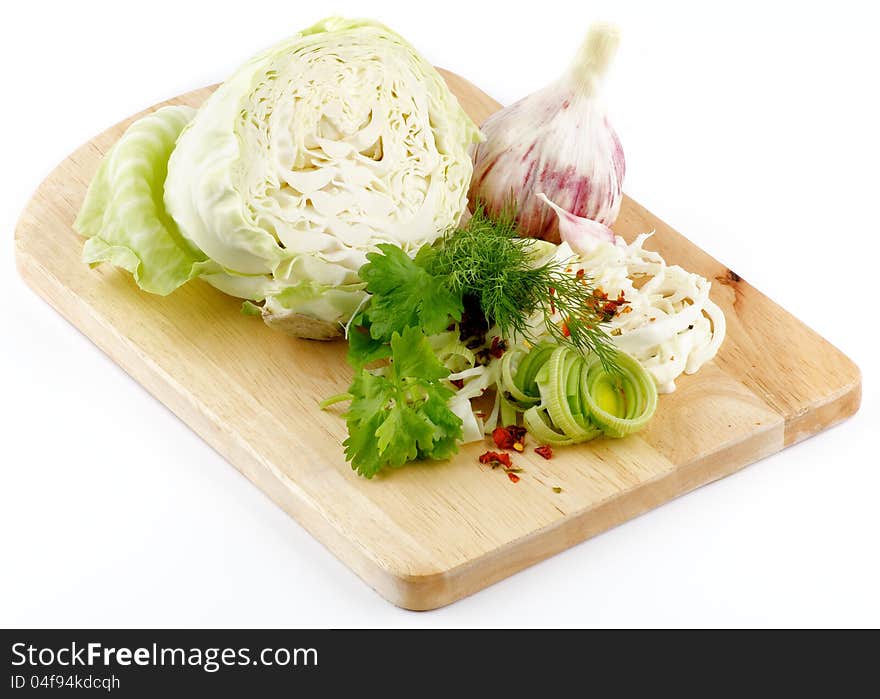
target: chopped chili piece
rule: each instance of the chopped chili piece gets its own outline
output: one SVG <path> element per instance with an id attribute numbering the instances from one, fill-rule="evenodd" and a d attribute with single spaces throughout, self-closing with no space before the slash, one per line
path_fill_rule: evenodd
<path id="1" fill-rule="evenodd" d="M 576 273 L 576 278 L 580 278 L 584 277 L 585 274 L 585 270 L 583 269 L 579 269 Z"/>
<path id="2" fill-rule="evenodd" d="M 543 445 L 535 448 L 535 452 L 544 458 L 548 460 L 552 458 L 553 453 L 551 445 Z"/>
<path id="3" fill-rule="evenodd" d="M 507 474 L 508 477 L 511 482 L 515 483 L 519 482 L 520 478 L 519 476 L 512 472 L 508 471 Z"/>
<path id="4" fill-rule="evenodd" d="M 451 383 L 456 387 L 460 389 L 463 388 L 464 384 L 464 380 L 462 379 L 456 379 L 454 380 L 450 380 L 450 384 Z"/>
<path id="5" fill-rule="evenodd" d="M 492 343 L 490 349 L 488 350 L 491 357 L 496 358 L 496 359 L 502 357 L 507 348 L 505 342 L 499 336 L 493 336 Z"/>
<path id="6" fill-rule="evenodd" d="M 608 322 L 620 313 L 628 312 L 629 308 L 623 309 L 621 307 L 629 303 L 625 298 L 622 290 L 616 299 L 609 299 L 607 293 L 600 288 L 593 290 L 593 297 L 589 305 L 591 309 L 600 316 L 600 322 Z"/>
<path id="7" fill-rule="evenodd" d="M 552 316 L 556 312 L 555 305 L 553 299 L 555 295 L 556 291 L 554 287 L 549 287 L 550 299 L 550 311 Z"/>
<path id="8" fill-rule="evenodd" d="M 493 430 L 492 437 L 497 447 L 503 449 L 512 447 L 512 438 L 508 432 L 504 427 L 498 427 Z"/>
<path id="9" fill-rule="evenodd" d="M 506 453 L 501 453 L 490 451 L 488 451 L 478 457 L 479 462 L 482 464 L 488 464 L 495 468 L 499 465 L 503 465 L 507 468 L 511 468 L 512 466 L 510 455 Z"/>
<path id="10" fill-rule="evenodd" d="M 565 338 L 570 337 L 570 331 L 567 322 L 563 322 L 562 327 L 562 333 Z"/>
<path id="11" fill-rule="evenodd" d="M 506 427 L 500 427 L 493 429 L 492 437 L 497 447 L 501 449 L 516 449 L 517 442 L 522 448 L 525 440 L 526 430 L 523 426 L 511 425 Z M 521 448 L 516 450 L 521 452 Z"/>

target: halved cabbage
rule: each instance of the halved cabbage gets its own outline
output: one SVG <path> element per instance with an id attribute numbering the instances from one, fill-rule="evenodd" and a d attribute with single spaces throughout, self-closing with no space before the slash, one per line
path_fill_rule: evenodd
<path id="1" fill-rule="evenodd" d="M 109 261 L 130 271 L 144 290 L 165 294 L 197 275 L 224 292 L 260 304 L 265 322 L 298 336 L 325 339 L 341 335 L 343 327 L 367 295 L 357 272 L 378 243 L 393 243 L 411 253 L 458 223 L 465 207 L 472 166 L 468 150 L 481 136 L 435 69 L 395 32 L 373 21 L 330 18 L 253 57 L 214 92 L 197 113 L 186 107 L 165 107 L 133 124 L 103 161 L 74 227 L 87 238 L 83 258 L 90 263 Z"/>
<path id="2" fill-rule="evenodd" d="M 357 272 L 376 243 L 394 243 L 411 252 L 457 223 L 464 209 L 472 167 L 468 149 L 480 134 L 439 75 L 401 36 L 373 21 L 330 18 L 270 48 L 246 63 L 209 98 L 180 138 L 169 162 L 164 199 L 169 212 L 187 239 L 225 269 L 205 278 L 223 291 L 262 302 L 264 319 L 295 334 L 316 337 L 336 336 L 366 295 Z"/>

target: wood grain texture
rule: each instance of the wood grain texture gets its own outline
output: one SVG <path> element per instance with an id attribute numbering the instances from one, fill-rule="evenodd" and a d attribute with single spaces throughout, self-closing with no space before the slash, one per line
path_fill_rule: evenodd
<path id="1" fill-rule="evenodd" d="M 240 302 L 197 280 L 165 298 L 140 292 L 128 274 L 106 265 L 92 270 L 80 262 L 82 242 L 70 227 L 101 157 L 136 116 L 96 137 L 60 164 L 35 193 L 16 229 L 17 264 L 28 284 L 383 596 L 406 609 L 429 609 L 442 606 L 693 489 L 724 476 L 855 413 L 860 401 L 860 372 L 843 354 L 725 267 L 628 198 L 614 229 L 629 240 L 642 231 L 657 230 L 649 245 L 668 260 L 713 279 L 712 297 L 728 317 L 728 336 L 716 360 L 694 376 L 680 378 L 677 392 L 661 397 L 658 414 L 646 432 L 623 440 L 603 440 L 558 451 L 549 462 L 529 451 L 516 459 L 525 470 L 518 484 L 476 462 L 485 444 L 467 445 L 454 461 L 415 465 L 368 481 L 355 475 L 344 460 L 341 444 L 346 432 L 338 412 L 317 410 L 318 400 L 345 389 L 350 379 L 342 343 L 326 344 L 290 339 L 239 313 Z M 465 108 L 479 122 L 499 107 L 496 102 L 457 75 L 443 74 Z M 204 88 L 166 102 L 198 106 L 213 88 Z"/>

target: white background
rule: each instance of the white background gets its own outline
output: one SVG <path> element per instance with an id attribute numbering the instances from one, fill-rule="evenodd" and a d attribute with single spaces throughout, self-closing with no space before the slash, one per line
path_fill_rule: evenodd
<path id="1" fill-rule="evenodd" d="M 738 2 L 722 11 L 713 3 L 517 3 L 425 2 L 320 3 L 272 2 L 150 2 L 27 2 L 7 8 L 0 30 L 0 228 L 6 237 L 0 249 L 0 569 L 0 623 L 4 626 L 749 626 L 880 625 L 880 461 L 878 455 L 878 293 L 880 160 L 877 21 L 863 3 L 834 2 L 830 11 L 807 3 Z M 376 17 L 398 29 L 433 62 L 459 72 L 505 103 L 544 85 L 565 66 L 592 18 L 620 22 L 625 37 L 605 95 L 628 156 L 627 192 L 848 353 L 863 370 L 864 398 L 860 413 L 840 426 L 579 546 L 441 611 L 418 614 L 397 609 L 381 599 L 21 282 L 14 270 L 12 236 L 16 219 L 32 191 L 65 155 L 106 127 L 162 99 L 222 79 L 250 54 L 332 12 Z"/>

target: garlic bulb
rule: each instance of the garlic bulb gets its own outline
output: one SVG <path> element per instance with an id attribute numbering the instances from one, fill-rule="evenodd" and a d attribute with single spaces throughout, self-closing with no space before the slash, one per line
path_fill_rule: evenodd
<path id="1" fill-rule="evenodd" d="M 624 154 L 616 134 L 608 122 L 604 108 L 597 98 L 598 86 L 619 44 L 619 31 L 612 25 L 599 23 L 592 26 L 575 60 L 567 72 L 554 83 L 498 112 L 485 121 L 481 128 L 486 138 L 474 151 L 474 169 L 469 194 L 470 202 L 483 201 L 489 212 L 496 215 L 509 203 L 515 204 L 521 234 L 558 243 L 560 239 L 559 221 L 564 219 L 563 211 L 610 227 L 616 220 L 622 200 L 622 183 L 625 171 Z"/>

